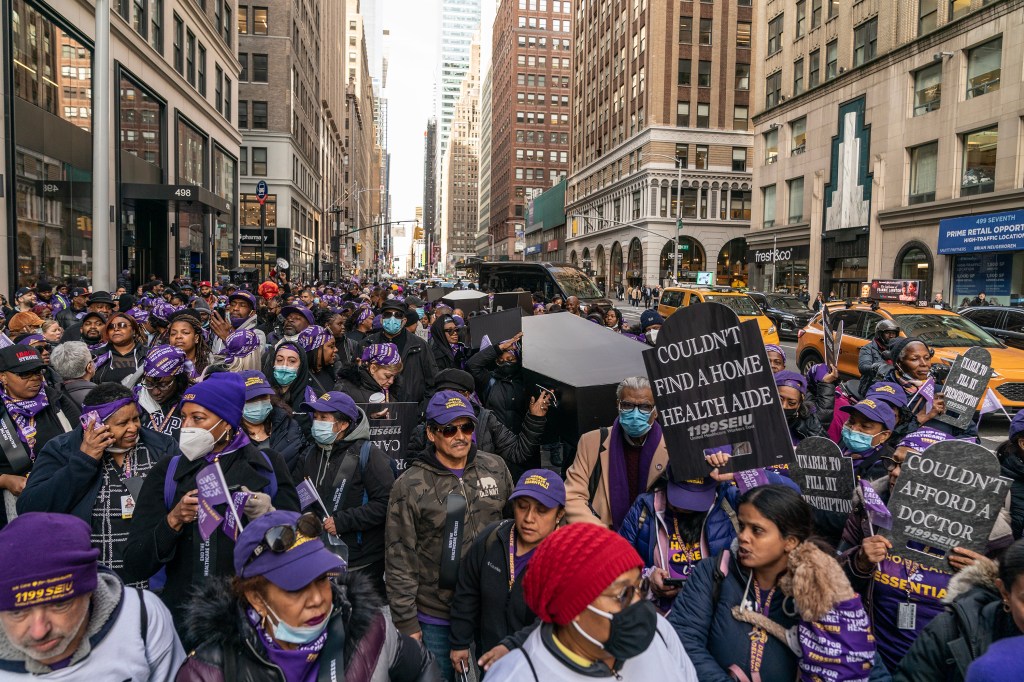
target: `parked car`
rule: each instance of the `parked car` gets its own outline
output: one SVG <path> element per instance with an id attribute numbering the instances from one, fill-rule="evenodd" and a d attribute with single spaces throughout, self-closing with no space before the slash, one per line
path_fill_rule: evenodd
<path id="1" fill-rule="evenodd" d="M 780 338 L 789 338 L 794 340 L 798 339 L 798 331 L 804 327 L 812 318 L 814 314 L 797 296 L 778 294 L 769 294 L 758 292 L 748 292 L 749 296 L 757 303 L 764 313 L 775 325 Z"/>
<path id="2" fill-rule="evenodd" d="M 667 287 L 663 290 L 657 310 L 665 319 L 680 308 L 703 302 L 713 302 L 726 305 L 736 312 L 741 321 L 756 319 L 763 339 L 766 344 L 778 344 L 779 338 L 775 324 L 764 314 L 757 304 L 748 294 L 726 288 Z"/>
<path id="3" fill-rule="evenodd" d="M 874 308 L 868 303 L 855 304 L 849 307 L 841 301 L 827 304 L 833 328 L 843 321 L 844 333 L 840 348 L 839 369 L 844 378 L 859 378 L 858 361 L 860 349 L 874 338 L 876 325 L 883 319 L 891 319 L 899 325 L 903 336 L 917 337 L 927 342 L 936 351 L 933 361 L 951 365 L 956 356 L 975 346 L 985 347 L 991 355 L 993 375 L 988 384 L 1005 407 L 1016 409 L 1024 407 L 1024 351 L 1009 347 L 970 319 L 954 312 L 932 308 L 893 303 L 883 303 Z M 797 349 L 797 361 L 801 371 L 805 371 L 812 365 L 822 362 L 824 344 L 820 313 L 816 313 L 810 324 L 800 331 Z"/>
<path id="4" fill-rule="evenodd" d="M 1024 309 L 1016 307 L 999 306 L 969 308 L 959 311 L 961 315 L 967 318 L 1009 346 L 1020 349 L 1024 349 Z"/>

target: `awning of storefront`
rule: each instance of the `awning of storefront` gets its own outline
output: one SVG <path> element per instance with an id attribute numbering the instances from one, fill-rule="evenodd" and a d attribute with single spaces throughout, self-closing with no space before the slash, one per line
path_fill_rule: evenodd
<path id="1" fill-rule="evenodd" d="M 198 206 L 206 214 L 216 213 L 226 214 L 232 211 L 231 204 L 207 189 L 194 185 L 173 185 L 138 183 L 121 183 L 122 199 L 129 199 L 171 201 L 192 203 Z"/>
<path id="2" fill-rule="evenodd" d="M 809 225 L 804 224 L 793 227 L 784 227 L 780 229 L 762 230 L 752 230 L 743 235 L 750 251 L 769 249 L 779 246 L 805 246 L 809 248 L 810 234 Z"/>

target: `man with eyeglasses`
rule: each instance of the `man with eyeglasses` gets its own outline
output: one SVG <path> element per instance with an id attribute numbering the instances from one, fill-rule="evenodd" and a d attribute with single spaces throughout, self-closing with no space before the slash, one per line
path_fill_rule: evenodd
<path id="1" fill-rule="evenodd" d="M 602 524 L 617 531 L 631 506 L 640 494 L 647 492 L 665 472 L 668 464 L 668 453 L 657 417 L 652 388 L 647 377 L 629 377 L 621 382 L 616 389 L 618 416 L 611 426 L 588 432 L 581 436 L 574 461 L 566 472 L 567 516 L 570 523 L 585 522 Z"/>
<path id="2" fill-rule="evenodd" d="M 426 449 L 395 482 L 390 498 L 385 533 L 385 564 L 386 584 L 392 617 L 400 632 L 421 640 L 436 658 L 446 679 L 452 680 L 449 614 L 458 575 L 459 562 L 485 527 L 501 518 L 503 508 L 513 488 L 513 482 L 506 466 L 498 456 L 478 450 L 472 440 L 478 419 L 468 399 L 455 391 L 439 391 L 430 400 L 426 410 L 428 444 Z"/>
<path id="3" fill-rule="evenodd" d="M 398 348 L 403 365 L 402 376 L 402 390 L 405 401 L 422 403 L 429 389 L 433 387 L 437 368 L 433 355 L 424 340 L 406 329 L 407 305 L 392 298 L 383 303 L 380 314 L 382 329 L 378 332 L 367 334 L 363 341 L 363 348 L 373 344 L 393 343 Z"/>

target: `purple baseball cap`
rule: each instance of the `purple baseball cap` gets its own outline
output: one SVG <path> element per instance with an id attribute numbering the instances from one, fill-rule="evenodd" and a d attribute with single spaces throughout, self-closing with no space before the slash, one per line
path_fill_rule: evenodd
<path id="1" fill-rule="evenodd" d="M 301 516 L 297 511 L 270 511 L 246 525 L 236 542 L 233 554 L 235 572 L 239 576 L 245 578 L 261 575 L 280 588 L 289 591 L 298 591 L 323 575 L 342 572 L 346 565 L 341 558 L 327 550 L 319 537 L 308 537 L 295 530 L 295 539 L 291 546 L 280 552 L 275 552 L 263 542 L 270 529 L 285 526 L 295 528 Z"/>
<path id="2" fill-rule="evenodd" d="M 906 408 L 908 404 L 908 397 L 905 391 L 899 384 L 892 382 L 879 382 L 871 385 L 865 397 L 883 401 L 896 409 Z"/>
<path id="3" fill-rule="evenodd" d="M 245 387 L 245 402 L 264 396 L 271 396 L 275 395 L 275 391 L 263 373 L 257 370 L 246 370 L 237 373 L 244 379 Z"/>
<path id="4" fill-rule="evenodd" d="M 168 345 L 159 345 L 151 349 L 147 354 L 144 363 L 144 375 L 153 378 L 164 378 L 180 374 L 184 369 L 187 358 L 184 352 L 179 348 Z"/>
<path id="5" fill-rule="evenodd" d="M 227 301 L 229 302 L 234 299 L 241 299 L 248 303 L 255 311 L 258 307 L 258 305 L 255 296 L 250 292 L 246 290 L 237 290 L 227 297 Z"/>
<path id="6" fill-rule="evenodd" d="M 245 357 L 253 353 L 260 347 L 261 343 L 259 337 L 256 332 L 250 329 L 243 329 L 232 332 L 225 340 L 223 354 L 225 359 L 232 360 Z"/>
<path id="7" fill-rule="evenodd" d="M 359 417 L 359 411 L 353 399 L 345 393 L 338 391 L 330 391 L 316 398 L 304 402 L 303 405 L 309 407 L 311 411 L 320 412 L 340 413 L 346 417 L 352 422 L 358 421 Z"/>
<path id="8" fill-rule="evenodd" d="M 563 480 L 555 473 L 546 469 L 532 469 L 525 472 L 519 480 L 514 490 L 508 499 L 510 501 L 519 497 L 528 497 L 537 501 L 549 508 L 564 507 L 566 500 L 566 494 Z"/>
<path id="9" fill-rule="evenodd" d="M 696 512 L 706 512 L 710 510 L 716 499 L 718 483 L 713 479 L 709 478 L 678 482 L 670 481 L 667 487 L 667 498 L 670 505 L 679 509 Z"/>
<path id="10" fill-rule="evenodd" d="M 798 389 L 801 394 L 806 393 L 807 389 L 807 383 L 804 376 L 796 372 L 789 370 L 783 370 L 774 374 L 776 387 L 788 387 Z"/>
<path id="11" fill-rule="evenodd" d="M 426 421 L 442 425 L 446 425 L 459 418 L 466 417 L 475 423 L 477 419 L 476 414 L 467 398 L 455 391 L 439 391 L 431 398 L 426 409 Z"/>
<path id="12" fill-rule="evenodd" d="M 307 320 L 310 325 L 314 324 L 314 318 L 312 312 L 304 306 L 298 305 L 289 305 L 283 307 L 281 311 L 282 317 L 287 318 L 287 316 L 293 313 L 297 313 L 303 316 Z"/>
<path id="13" fill-rule="evenodd" d="M 881 423 L 889 430 L 895 427 L 896 419 L 895 414 L 892 407 L 886 402 L 869 398 L 865 398 L 858 403 L 841 407 L 840 410 L 849 414 L 858 413 L 870 420 Z"/>
<path id="14" fill-rule="evenodd" d="M 940 431 L 936 429 L 927 428 L 921 428 L 905 436 L 899 443 L 898 447 L 906 447 L 917 452 L 924 452 L 930 445 L 947 440 L 952 440 L 953 436 Z"/>
<path id="15" fill-rule="evenodd" d="M 325 345 L 333 336 L 328 330 L 321 326 L 311 324 L 299 333 L 296 340 L 299 345 L 306 351 L 313 351 Z"/>
<path id="16" fill-rule="evenodd" d="M 362 362 L 371 362 L 383 366 L 393 366 L 401 363 L 401 356 L 395 344 L 391 343 L 384 343 L 380 344 L 372 344 L 366 347 L 361 356 Z"/>

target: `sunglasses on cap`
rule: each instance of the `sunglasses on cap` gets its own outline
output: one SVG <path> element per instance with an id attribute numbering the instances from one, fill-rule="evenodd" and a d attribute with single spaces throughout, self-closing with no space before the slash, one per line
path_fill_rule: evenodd
<path id="1" fill-rule="evenodd" d="M 381 320 L 393 318 L 403 319 L 406 315 L 400 311 L 386 311 L 381 314 Z"/>
<path id="2" fill-rule="evenodd" d="M 474 433 L 476 424 L 471 421 L 460 425 L 451 425 L 437 426 L 433 427 L 435 433 L 439 433 L 446 438 L 453 438 L 457 432 L 461 432 L 464 435 L 470 435 Z"/>
<path id="3" fill-rule="evenodd" d="M 301 515 L 294 525 L 281 525 L 272 527 L 267 530 L 260 544 L 256 546 L 244 565 L 247 566 L 267 550 L 275 553 L 284 553 L 293 547 L 298 539 L 299 535 L 313 539 L 318 539 L 324 530 L 322 522 L 311 512 Z"/>

